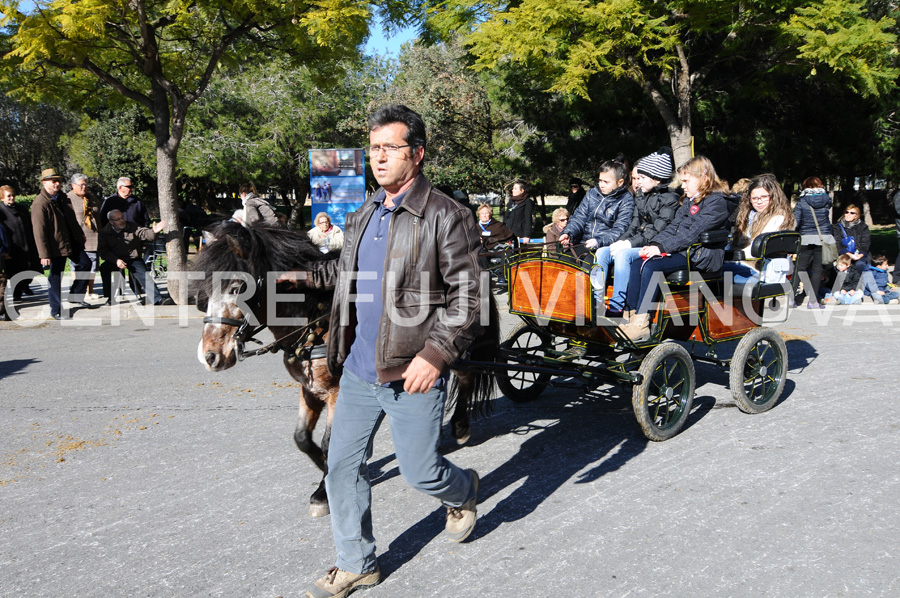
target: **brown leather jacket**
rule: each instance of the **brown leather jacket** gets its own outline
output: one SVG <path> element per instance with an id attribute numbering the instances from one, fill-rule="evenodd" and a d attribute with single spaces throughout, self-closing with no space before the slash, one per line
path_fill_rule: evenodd
<path id="1" fill-rule="evenodd" d="M 434 188 L 424 175 L 419 174 L 391 219 L 382 287 L 384 309 L 379 325 L 379 343 L 375 350 L 378 379 L 383 383 L 399 380 L 410 361 L 418 355 L 443 372 L 462 354 L 481 331 L 481 302 L 488 303 L 487 285 L 482 285 L 477 257 L 481 244 L 470 210 Z M 344 233 L 344 244 L 340 259 L 315 263 L 304 286 L 335 290 L 328 349 L 328 366 L 333 374 L 340 373 L 353 341 L 356 326 L 355 309 L 351 309 L 360 237 L 375 209 L 375 202 L 370 197 L 357 211 L 348 215 Z"/>

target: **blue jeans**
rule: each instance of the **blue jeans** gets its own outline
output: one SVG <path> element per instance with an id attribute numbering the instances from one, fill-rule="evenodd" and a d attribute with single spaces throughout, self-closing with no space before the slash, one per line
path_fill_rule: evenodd
<path id="1" fill-rule="evenodd" d="M 596 253 L 596 265 L 599 270 L 597 276 L 592 271 L 592 282 L 599 284 L 600 294 L 597 300 L 602 300 L 602 295 L 605 294 L 607 274 L 610 262 L 614 260 L 614 268 L 613 293 L 609 302 L 609 310 L 614 311 L 624 311 L 626 307 L 626 297 L 632 269 L 633 262 L 642 260 L 639 255 L 641 248 L 633 248 L 621 250 L 612 258 L 609 247 L 603 247 Z M 628 309 L 637 307 L 627 304 Z"/>
<path id="2" fill-rule="evenodd" d="M 666 274 L 687 268 L 688 262 L 686 256 L 680 253 L 676 253 L 663 257 L 656 257 L 644 261 L 640 259 L 634 261 L 631 266 L 632 270 L 631 275 L 635 281 L 640 281 L 640 285 L 633 284 L 629 285 L 627 303 L 639 314 L 648 313 L 651 305 L 655 298 L 658 288 L 654 288 L 653 296 L 645 297 L 648 293 L 655 272 Z"/>
<path id="3" fill-rule="evenodd" d="M 375 548 L 371 512 L 371 487 L 366 463 L 371 456 L 375 434 L 384 418 L 388 414 L 395 453 L 401 474 L 410 486 L 424 493 L 438 498 L 447 506 L 458 507 L 474 497 L 474 486 L 470 475 L 439 454 L 438 447 L 447 386 L 438 386 L 423 394 L 411 395 L 402 390 L 402 382 L 384 386 L 366 382 L 345 368 L 342 375 L 339 394 L 336 404 L 328 453 L 328 473 L 325 479 L 337 557 L 336 566 L 348 572 L 359 574 L 373 571 L 376 567 Z"/>
<path id="4" fill-rule="evenodd" d="M 737 262 L 725 262 L 723 266 L 723 272 L 731 272 L 733 275 L 733 284 L 744 284 L 750 282 L 755 283 L 759 281 L 759 272 L 743 263 Z"/>
<path id="5" fill-rule="evenodd" d="M 825 293 L 825 299 L 835 299 L 836 302 L 843 305 L 852 305 L 861 303 L 864 294 L 862 290 L 858 289 L 853 295 L 846 293 L 832 293 L 829 291 Z"/>

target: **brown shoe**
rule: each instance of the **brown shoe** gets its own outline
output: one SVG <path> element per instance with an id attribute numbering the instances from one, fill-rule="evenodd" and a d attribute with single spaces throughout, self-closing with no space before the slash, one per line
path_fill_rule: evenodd
<path id="1" fill-rule="evenodd" d="M 324 576 L 316 581 L 313 587 L 307 591 L 306 598 L 343 598 L 358 589 L 363 589 L 375 586 L 381 581 L 380 570 L 376 567 L 375 571 L 369 573 L 355 574 L 342 570 L 337 567 L 332 567 Z"/>
<path id="2" fill-rule="evenodd" d="M 643 340 L 645 337 L 649 336 L 650 330 L 649 314 L 645 313 L 646 314 L 634 314 L 629 321 L 629 322 L 620 328 L 623 333 L 630 339 L 633 341 Z"/>
<path id="3" fill-rule="evenodd" d="M 475 527 L 477 511 L 476 507 L 477 501 L 477 494 L 480 480 L 478 475 L 473 469 L 468 469 L 467 472 L 471 475 L 473 483 L 475 496 L 469 501 L 458 507 L 447 507 L 447 514 L 445 527 L 445 531 L 450 541 L 455 542 L 461 542 L 469 536 Z"/>

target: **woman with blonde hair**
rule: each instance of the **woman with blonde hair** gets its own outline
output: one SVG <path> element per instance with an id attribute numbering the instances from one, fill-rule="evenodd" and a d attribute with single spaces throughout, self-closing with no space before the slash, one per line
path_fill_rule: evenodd
<path id="1" fill-rule="evenodd" d="M 552 222 L 544 226 L 543 230 L 545 237 L 544 241 L 548 246 L 550 252 L 557 252 L 556 246 L 551 244 L 559 243 L 559 238 L 563 230 L 568 223 L 569 213 L 566 207 L 561 207 L 554 210 L 552 214 Z"/>
<path id="2" fill-rule="evenodd" d="M 322 253 L 328 253 L 332 251 L 340 251 L 344 240 L 342 230 L 337 226 L 332 224 L 330 216 L 325 212 L 321 212 L 316 215 L 315 221 L 315 225 L 308 233 L 310 240 L 317 245 Z"/>
<path id="3" fill-rule="evenodd" d="M 677 171 L 681 179 L 684 196 L 672 222 L 639 251 L 639 256 L 644 259 L 633 261 L 626 303 L 634 308 L 634 314 L 622 330 L 631 340 L 637 340 L 649 334 L 649 308 L 655 297 L 656 286 L 651 297 L 648 292 L 655 273 L 669 273 L 688 268 L 688 248 L 698 241 L 702 233 L 723 228 L 728 221 L 731 210 L 724 194 L 728 192 L 727 184 L 718 177 L 710 160 L 703 156 L 696 156 L 680 167 Z M 724 249 L 701 247 L 692 251 L 690 262 L 692 269 L 700 271 L 720 271 L 724 262 Z"/>

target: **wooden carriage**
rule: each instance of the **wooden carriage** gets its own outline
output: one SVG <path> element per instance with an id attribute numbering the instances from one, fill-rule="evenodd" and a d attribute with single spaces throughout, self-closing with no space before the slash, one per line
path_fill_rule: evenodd
<path id="1" fill-rule="evenodd" d="M 695 387 L 694 359 L 729 368 L 731 393 L 740 409 L 751 414 L 766 411 L 776 404 L 786 381 L 787 357 L 785 344 L 777 332 L 762 325 L 766 311 L 776 302 L 785 318 L 789 307 L 783 296 L 793 294 L 793 281 L 773 283 L 762 280 L 746 285 L 733 285 L 729 276 L 688 269 L 669 274 L 651 318 L 651 338 L 634 343 L 621 332 L 618 321 L 598 314 L 598 302 L 611 297 L 611 285 L 597 293 L 591 283 L 591 263 L 572 256 L 531 253 L 516 254 L 508 261 L 509 311 L 523 320 L 501 346 L 497 376 L 500 388 L 512 401 L 534 400 L 547 386 L 595 386 L 602 382 L 632 383 L 634 412 L 643 432 L 650 440 L 664 440 L 679 433 L 690 411 Z M 795 256 L 801 239 L 796 232 L 779 232 L 758 236 L 750 250 L 763 266 L 768 260 Z M 722 247 L 729 239 L 726 231 L 705 234 L 700 245 Z M 719 358 L 719 343 L 737 340 L 737 346 L 729 359 Z"/>

